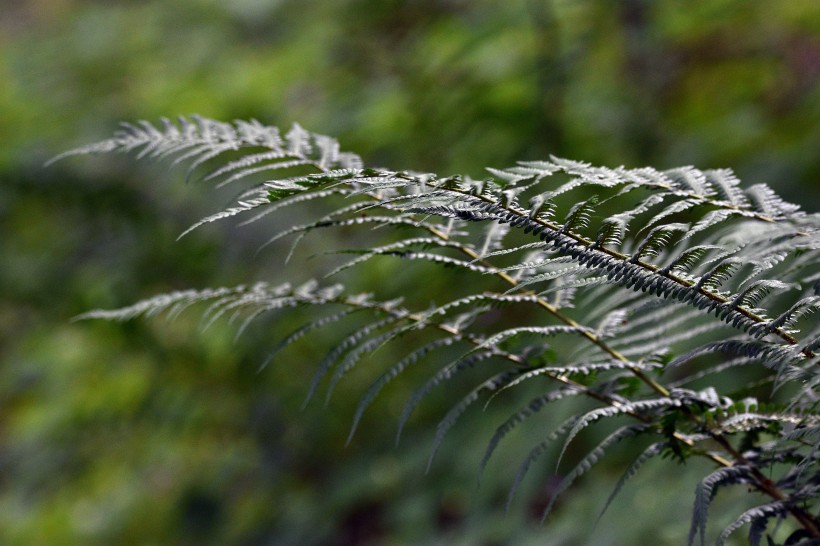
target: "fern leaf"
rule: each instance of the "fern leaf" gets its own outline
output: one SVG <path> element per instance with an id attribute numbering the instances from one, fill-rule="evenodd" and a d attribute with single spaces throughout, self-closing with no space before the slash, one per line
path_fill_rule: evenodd
<path id="1" fill-rule="evenodd" d="M 551 403 L 555 402 L 569 396 L 576 396 L 584 392 L 578 387 L 574 386 L 570 386 L 551 391 L 537 397 L 529 402 L 527 406 L 519 410 L 498 427 L 489 441 L 484 454 L 480 463 L 479 480 L 487 464 L 498 446 L 503 439 L 522 422 L 532 416 Z"/>
<path id="2" fill-rule="evenodd" d="M 764 184 L 756 184 L 746 189 L 746 194 L 751 202 L 754 209 L 768 217 L 775 219 L 785 218 L 793 215 L 800 210 L 799 206 L 784 201 L 770 188 Z"/>
<path id="3" fill-rule="evenodd" d="M 617 429 L 606 437 L 594 448 L 585 456 L 581 460 L 561 481 L 553 493 L 551 499 L 542 513 L 541 518 L 542 524 L 546 520 L 559 496 L 565 491 L 579 478 L 588 472 L 603 456 L 606 450 L 611 446 L 625 438 L 635 436 L 643 432 L 647 429 L 647 425 L 630 425 L 621 427 Z"/>
<path id="4" fill-rule="evenodd" d="M 662 274 L 667 274 L 672 271 L 676 271 L 689 272 L 694 268 L 698 261 L 702 259 L 709 251 L 716 250 L 723 250 L 723 247 L 715 245 L 696 245 L 683 251 L 677 256 L 664 268 L 659 272 Z"/>
<path id="5" fill-rule="evenodd" d="M 663 172 L 672 182 L 675 186 L 684 191 L 700 197 L 711 197 L 714 193 L 703 172 L 692 167 L 680 167 Z"/>
<path id="6" fill-rule="evenodd" d="M 425 312 L 420 322 L 423 323 L 436 316 L 444 316 L 456 309 L 466 306 L 474 306 L 480 303 L 489 303 L 499 306 L 510 303 L 537 302 L 537 297 L 531 294 L 497 294 L 489 292 L 479 294 L 473 294 L 446 303 L 432 308 Z"/>
<path id="7" fill-rule="evenodd" d="M 259 371 L 263 370 L 283 349 L 297 341 L 314 330 L 336 322 L 354 313 L 364 309 L 355 307 L 345 309 L 339 312 L 310 322 L 298 328 L 289 334 L 278 343 L 268 354 L 268 355 L 261 365 Z"/>
<path id="8" fill-rule="evenodd" d="M 641 229 L 642 232 L 656 225 L 663 219 L 673 215 L 678 214 L 691 209 L 701 204 L 701 201 L 694 199 L 685 199 L 673 202 L 647 221 Z"/>
<path id="9" fill-rule="evenodd" d="M 740 211 L 733 209 L 719 209 L 710 212 L 703 216 L 703 218 L 693 225 L 691 229 L 684 235 L 684 240 L 693 237 L 694 235 L 711 227 L 726 221 L 737 215 L 741 215 Z"/>
<path id="10" fill-rule="evenodd" d="M 747 483 L 751 468 L 741 465 L 732 467 L 718 469 L 699 482 L 695 492 L 695 499 L 687 546 L 692 546 L 696 535 L 699 536 L 701 546 L 705 546 L 705 533 L 709 507 L 719 487 L 741 483 Z"/>
<path id="11" fill-rule="evenodd" d="M 812 313 L 820 309 L 820 296 L 811 295 L 798 301 L 794 304 L 786 311 L 776 318 L 772 320 L 761 329 L 761 333 L 768 333 L 778 328 L 787 328 L 802 316 Z"/>
<path id="12" fill-rule="evenodd" d="M 383 388 L 405 370 L 405 369 L 423 359 L 429 353 L 442 347 L 449 346 L 458 341 L 459 337 L 453 336 L 438 339 L 424 345 L 415 350 L 392 366 L 389 370 L 384 373 L 371 385 L 358 403 L 348 437 L 347 442 L 349 444 L 360 422 L 365 410 L 369 407 Z"/>
<path id="13" fill-rule="evenodd" d="M 252 168 L 246 168 L 228 177 L 216 184 L 216 188 L 221 188 L 250 176 L 268 171 L 275 171 L 292 169 L 296 167 L 305 166 L 315 166 L 315 161 L 307 158 L 287 158 L 280 161 Z"/>
<path id="14" fill-rule="evenodd" d="M 611 217 L 604 220 L 598 231 L 593 247 L 595 248 L 604 247 L 617 247 L 622 243 L 627 230 L 627 221 L 618 217 Z"/>
<path id="15" fill-rule="evenodd" d="M 568 257 L 543 258 L 544 253 L 540 252 L 534 252 L 519 263 L 506 267 L 498 267 L 494 271 L 503 272 L 530 270 L 537 271 L 547 269 L 553 266 L 567 263 L 571 261 Z M 544 274 L 557 273 L 551 277 L 544 277 L 540 280 L 549 280 L 552 278 L 556 278 L 569 273 L 582 270 L 580 266 L 574 265 L 573 267 L 557 272 L 549 272 Z M 542 259 L 532 260 L 531 257 L 539 257 Z"/>
<path id="16" fill-rule="evenodd" d="M 712 170 L 704 171 L 704 175 L 708 184 L 715 189 L 719 197 L 732 205 L 741 208 L 749 207 L 749 202 L 739 185 L 739 180 L 730 169 L 718 169 Z"/>
<path id="17" fill-rule="evenodd" d="M 408 330 L 400 328 L 393 328 L 387 332 L 370 339 L 360 344 L 356 347 L 348 352 L 336 367 L 334 372 L 330 379 L 326 392 L 325 403 L 327 407 L 335 387 L 345 374 L 346 374 L 363 358 L 367 355 L 371 354 L 384 345 L 405 333 Z"/>
<path id="18" fill-rule="evenodd" d="M 589 328 L 576 326 L 556 325 L 547 327 L 529 326 L 525 326 L 512 328 L 501 331 L 489 337 L 474 349 L 476 351 L 489 348 L 496 348 L 500 343 L 523 334 L 534 334 L 540 336 L 548 337 L 563 333 L 583 334 L 592 332 Z"/>
<path id="19" fill-rule="evenodd" d="M 653 257 L 658 255 L 669 243 L 672 233 L 676 231 L 683 231 L 684 233 L 689 229 L 689 224 L 681 224 L 668 224 L 659 226 L 652 229 L 649 233 L 639 244 L 637 249 L 630 260 L 633 264 L 647 257 Z"/>
<path id="20" fill-rule="evenodd" d="M 605 339 L 613 337 L 624 329 L 627 324 L 628 312 L 624 309 L 615 309 L 607 314 L 596 329 L 595 334 L 598 339 Z"/>
<path id="21" fill-rule="evenodd" d="M 448 411 L 444 418 L 439 422 L 436 429 L 436 433 L 430 455 L 427 464 L 427 473 L 447 433 L 455 424 L 461 415 L 478 399 L 482 392 L 487 391 L 494 391 L 507 384 L 509 380 L 519 374 L 519 370 L 506 370 L 495 375 L 485 381 L 473 389 Z"/>
<path id="22" fill-rule="evenodd" d="M 444 367 L 420 387 L 415 390 L 406 404 L 401 415 L 396 436 L 396 443 L 398 444 L 405 425 L 416 406 L 438 385 L 448 380 L 461 371 L 471 368 L 476 364 L 484 360 L 496 356 L 493 352 L 486 351 L 469 354 L 460 358 Z"/>
<path id="23" fill-rule="evenodd" d="M 668 445 L 666 441 L 651 443 L 627 468 L 621 476 L 606 501 L 596 520 L 596 525 L 607 511 L 612 502 L 620 492 L 628 480 L 635 476 L 642 466 L 648 461 L 662 452 L 664 448 Z"/>
<path id="24" fill-rule="evenodd" d="M 638 414 L 644 411 L 667 407 L 673 407 L 680 406 L 680 401 L 672 398 L 660 398 L 656 399 L 637 401 L 632 401 L 622 404 L 595 409 L 581 416 L 568 432 L 563 445 L 556 462 L 556 468 L 560 465 L 567 448 L 572 441 L 581 431 L 594 422 L 601 419 L 623 414 Z"/>
<path id="25" fill-rule="evenodd" d="M 565 420 L 542 441 L 530 451 L 527 457 L 520 465 L 514 480 L 509 491 L 506 506 L 506 511 L 508 512 L 519 486 L 523 480 L 532 464 L 544 453 L 551 443 L 564 434 L 570 429 L 575 426 L 582 416 L 574 415 Z"/>
<path id="26" fill-rule="evenodd" d="M 735 531 L 747 523 L 752 522 L 753 526 L 757 523 L 762 523 L 764 527 L 768 519 L 787 513 L 790 507 L 788 503 L 783 501 L 776 501 L 749 509 L 742 514 L 720 534 L 716 542 L 716 546 L 723 546 L 727 538 Z"/>
<path id="27" fill-rule="evenodd" d="M 658 332 L 658 336 L 648 337 L 651 341 L 641 344 L 631 343 L 623 346 L 620 342 L 615 345 L 621 353 L 625 356 L 633 358 L 640 355 L 650 355 L 667 353 L 676 344 L 689 341 L 696 338 L 701 335 L 710 333 L 715 331 L 719 326 L 708 322 L 707 323 L 680 329 L 674 330 L 667 325 L 650 330 L 653 332 Z M 678 321 L 674 318 L 670 323 Z M 684 316 L 683 319 L 687 319 L 690 317 Z M 670 335 L 671 331 L 677 332 Z"/>
<path id="28" fill-rule="evenodd" d="M 683 377 L 675 381 L 667 383 L 668 388 L 677 388 L 685 384 L 694 382 L 707 376 L 721 373 L 734 367 L 745 366 L 755 362 L 754 358 L 743 357 L 728 360 L 717 365 L 704 369 Z"/>
<path id="29" fill-rule="evenodd" d="M 675 359 L 667 367 L 673 368 L 681 365 L 700 355 L 716 352 L 722 352 L 759 360 L 765 364 L 775 367 L 787 366 L 800 358 L 794 351 L 782 345 L 759 341 L 728 340 L 709 343 L 701 346 Z"/>
<path id="30" fill-rule="evenodd" d="M 336 195 L 342 196 L 350 193 L 348 189 L 342 188 L 333 188 L 325 190 L 318 190 L 307 193 L 299 193 L 275 198 L 260 212 L 256 214 L 249 219 L 237 224 L 240 226 L 247 225 L 257 221 L 264 217 L 273 213 L 282 208 L 299 204 L 315 200 L 324 199 Z M 265 187 L 271 188 L 270 185 L 266 184 Z M 271 199 L 270 192 L 267 198 Z"/>
<path id="31" fill-rule="evenodd" d="M 519 290 L 526 287 L 567 276 L 574 275 L 585 270 L 583 266 L 575 264 L 570 266 L 541 273 L 528 276 L 523 279 L 514 287 L 510 290 Z M 526 266 L 535 266 L 558 265 L 563 264 L 565 260 L 557 258 L 553 260 L 545 260 L 541 262 L 531 262 L 518 266 L 514 266 L 506 270 L 514 270 L 520 267 L 524 269 L 533 269 Z M 542 295 L 550 292 L 541 292 Z"/>
<path id="32" fill-rule="evenodd" d="M 598 200 L 597 195 L 576 204 L 570 209 L 559 232 L 560 233 L 575 231 L 579 231 L 585 228 L 589 225 L 590 219 Z"/>
<path id="33" fill-rule="evenodd" d="M 261 196 L 252 199 L 239 201 L 235 207 L 231 207 L 214 214 L 208 216 L 196 222 L 180 234 L 177 238 L 179 240 L 202 225 L 220 220 L 240 214 L 269 204 L 270 200 L 266 191 L 257 194 Z"/>
<path id="34" fill-rule="evenodd" d="M 400 318 L 392 315 L 369 324 L 350 333 L 340 342 L 329 351 L 319 364 L 309 386 L 303 405 L 306 406 L 316 392 L 319 384 L 324 377 L 336 363 L 341 356 L 358 345 L 363 338 L 380 329 L 399 320 Z"/>
<path id="35" fill-rule="evenodd" d="M 505 236 L 510 232 L 510 225 L 503 224 L 491 223 L 487 228 L 485 238 L 477 254 L 481 257 L 485 257 L 488 253 L 499 249 Z"/>
<path id="36" fill-rule="evenodd" d="M 170 310 L 170 315 L 176 315 L 186 308 L 199 302 L 229 295 L 233 295 L 244 292 L 246 286 L 242 285 L 234 288 L 220 288 L 214 289 L 178 291 L 164 294 L 140 301 L 130 306 L 114 310 L 104 310 L 100 309 L 87 312 L 75 317 L 73 320 L 100 319 L 122 321 L 129 320 L 141 316 L 149 317 Z"/>
<path id="37" fill-rule="evenodd" d="M 382 255 L 482 274 L 480 292 L 461 285 L 456 299 L 442 303 L 420 302 L 424 311 L 412 313 L 396 301 L 378 302 L 368 294 L 346 295 L 339 286 L 322 287 L 313 280 L 300 286 L 267 284 L 171 293 L 115 311 L 93 311 L 78 318 L 120 319 L 163 313 L 171 317 L 202 301 L 204 327 L 224 318 L 240 333 L 263 313 L 299 306 L 333 305 L 335 309 L 291 332 L 276 345 L 263 366 L 282 349 L 361 310 L 370 313 L 364 326 L 346 334 L 325 353 L 308 388 L 306 403 L 329 375 L 328 398 L 339 381 L 370 353 L 410 331 L 435 331 L 374 380 L 356 407 L 348 442 L 379 391 L 407 368 L 458 343 L 462 356 L 436 369 L 412 393 L 400 416 L 397 441 L 414 408 L 436 387 L 490 358 L 504 364 L 457 401 L 439 422 L 427 468 L 453 426 L 486 390 L 490 402 L 501 392 L 543 376 L 560 387 L 539 396 L 497 428 L 481 460 L 481 471 L 509 431 L 544 407 L 570 396 L 584 395 L 601 405 L 569 418 L 531 450 L 516 474 L 507 506 L 529 468 L 556 438 L 563 437 L 556 468 L 579 433 L 601 419 L 624 416 L 634 421 L 611 434 L 576 463 L 562 481 L 544 513 L 545 518 L 560 493 L 589 470 L 618 440 L 652 430 L 664 434 L 663 441 L 652 444 L 628 467 L 603 509 L 648 458 L 712 438 L 728 441 L 746 434 L 737 453 L 682 449 L 682 456 L 703 455 L 725 467 L 699 484 L 689 539 L 704 538 L 709 503 L 718 487 L 744 482 L 776 501 L 743 514 L 720 540 L 744 523 L 751 523 L 750 541 L 759 542 L 769 517 L 780 517 L 799 502 L 814 496 L 817 443 L 816 392 L 820 382 L 816 366 L 820 329 L 805 317 L 820 308 L 820 215 L 805 214 L 761 184 L 744 189 L 729 170 L 607 168 L 555 157 L 491 171 L 488 179 L 365 168 L 357 155 L 342 151 L 336 139 L 310 132 L 295 123 L 286 134 L 255 121 L 226 123 L 195 117 L 124 125 L 111 139 L 62 154 L 53 160 L 84 153 L 130 152 L 141 158 L 186 164 L 187 175 L 204 170 L 204 179 L 218 186 L 240 182 L 248 185 L 228 208 L 199 220 L 181 235 L 208 223 L 248 213 L 245 224 L 290 206 L 348 198 L 346 202 L 313 220 L 295 212 L 283 218 L 300 218 L 269 238 L 267 245 L 293 234 L 292 253 L 305 235 L 324 228 L 380 228 L 392 234 L 386 241 L 342 251 L 356 256 L 329 272 L 335 274 Z M 679 388 L 712 373 L 761 362 L 769 373 L 727 393 Z M 795 388 L 788 404 L 750 404 L 748 390 L 773 383 L 776 388 L 789 381 Z M 719 356 L 668 384 L 656 368 L 674 369 L 706 354 Z M 517 307 L 499 320 L 487 312 L 509 305 Z M 764 485 L 756 476 L 766 466 L 773 485 Z M 599 195 L 584 201 L 590 188 Z M 563 334 L 580 335 L 578 344 Z M 708 313 L 723 322 L 703 320 Z M 425 296 L 411 294 L 414 305 Z M 765 430 L 765 442 L 754 436 Z"/>
<path id="38" fill-rule="evenodd" d="M 656 365 L 653 364 L 646 366 L 638 363 L 616 359 L 606 360 L 608 361 L 583 363 L 576 362 L 570 365 L 561 366 L 553 365 L 540 367 L 529 370 L 518 375 L 514 380 L 503 386 L 501 390 L 512 388 L 524 382 L 536 377 L 545 376 L 563 376 L 572 374 L 579 375 L 588 375 L 611 370 L 636 369 L 647 369 Z"/>
<path id="39" fill-rule="evenodd" d="M 366 251 L 345 250 L 338 253 L 358 253 L 362 255 L 333 269 L 325 275 L 326 278 L 333 276 L 345 270 L 363 263 L 379 255 L 401 255 L 414 246 L 445 248 L 454 248 L 459 249 L 464 247 L 461 244 L 432 237 L 416 237 L 402 240 L 386 245 L 375 247 Z"/>
<path id="40" fill-rule="evenodd" d="M 279 160 L 291 157 L 286 150 L 281 149 L 281 140 L 273 146 L 273 150 L 252 154 L 246 155 L 240 158 L 229 162 L 221 167 L 215 169 L 203 177 L 204 181 L 219 179 L 227 175 L 231 175 L 239 170 L 240 178 L 260 171 L 254 170 L 258 165 L 267 161 Z M 260 167 L 263 171 L 268 165 L 264 164 Z"/>
<path id="41" fill-rule="evenodd" d="M 763 279 L 755 281 L 731 298 L 727 305 L 732 308 L 738 308 L 739 306 L 752 307 L 756 305 L 773 290 L 784 290 L 792 288 L 794 286 L 780 281 Z"/>

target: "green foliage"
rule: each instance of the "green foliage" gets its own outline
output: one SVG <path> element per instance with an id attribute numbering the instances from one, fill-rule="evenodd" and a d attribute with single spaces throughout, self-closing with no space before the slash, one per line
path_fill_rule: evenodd
<path id="1" fill-rule="evenodd" d="M 483 470 L 506 435 L 535 414 L 582 398 L 587 401 L 543 438 L 535 438 L 512 484 L 510 498 L 542 455 L 562 439 L 555 465 L 571 454 L 576 461 L 553 490 L 540 516 L 545 520 L 561 493 L 592 469 L 617 443 L 641 441 L 646 447 L 615 486 L 616 494 L 647 460 L 659 455 L 684 463 L 696 458 L 708 461 L 714 468 L 697 486 L 689 542 L 705 542 L 708 508 L 717 491 L 737 484 L 755 492 L 757 505 L 746 510 L 718 536 L 718 543 L 744 524 L 751 523 L 750 541 L 757 543 L 775 519 L 795 531 L 788 544 L 800 537 L 819 537 L 816 511 L 820 419 L 815 413 L 820 333 L 814 313 L 820 308 L 820 215 L 803 212 L 761 183 L 744 189 L 729 170 L 605 168 L 555 157 L 491 171 L 485 180 L 365 167 L 358 155 L 341 151 L 335 139 L 294 126 L 285 133 L 254 121 L 229 124 L 202 118 L 127 125 L 110 139 L 62 154 L 136 152 L 140 158 L 189 163 L 187 175 L 222 185 L 242 184 L 235 204 L 194 224 L 191 229 L 248 212 L 247 225 L 292 211 L 267 241 L 294 238 L 288 259 L 298 255 L 299 244 L 311 234 L 339 230 L 356 240 L 353 260 L 329 266 L 325 277 L 341 278 L 342 284 L 303 278 L 274 286 L 266 283 L 167 293 L 119 310 L 88 312 L 82 318 L 126 319 L 163 312 L 174 318 L 191 305 L 205 303 L 205 327 L 225 317 L 240 333 L 262 317 L 306 307 L 315 317 L 274 347 L 274 366 L 288 349 L 327 328 L 343 333 L 319 363 L 308 389 L 308 401 L 327 379 L 327 400 L 338 383 L 363 362 L 382 370 L 363 395 L 352 421 L 351 438 L 366 410 L 387 384 L 412 366 L 427 366 L 427 378 L 410 395 L 399 420 L 400 433 L 413 411 L 437 390 L 447 387 L 452 406 L 438 424 L 432 453 L 442 446 L 453 427 L 477 401 L 532 387 L 539 393 L 497 429 L 480 463 Z M 380 260 L 398 258 L 412 264 L 410 284 L 395 286 L 387 279 L 356 288 Z M 618 426 L 581 456 L 572 448 L 589 427 Z M 721 385 L 720 375 L 739 366 L 754 372 L 746 384 Z M 433 281 L 449 283 L 448 300 L 438 302 L 428 288 Z M 406 353 L 394 362 L 379 359 L 387 346 Z"/>

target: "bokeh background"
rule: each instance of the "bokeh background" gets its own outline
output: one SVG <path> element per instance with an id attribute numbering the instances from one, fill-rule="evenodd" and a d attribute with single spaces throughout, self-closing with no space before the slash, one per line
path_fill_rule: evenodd
<path id="1" fill-rule="evenodd" d="M 556 415 L 511 438 L 477 488 L 477 463 L 495 426 L 524 399 L 512 397 L 468 414 L 446 442 L 427 475 L 424 470 L 436 424 L 449 397 L 434 397 L 417 412 L 398 448 L 392 447 L 397 417 L 416 377 L 400 381 L 370 410 L 351 446 L 343 447 L 354 409 L 372 375 L 352 376 L 324 409 L 320 400 L 300 410 L 311 374 L 326 344 L 299 345 L 261 373 L 256 370 L 275 339 L 296 326 L 287 319 L 234 341 L 232 327 L 218 323 L 202 334 L 195 312 L 174 321 L 142 320 L 123 324 L 72 322 L 72 317 L 88 309 L 117 307 L 163 291 L 288 278 L 278 249 L 254 253 L 266 234 L 225 225 L 209 226 L 177 242 L 175 237 L 192 222 L 226 204 L 226 198 L 165 165 L 139 165 L 124 157 L 74 159 L 43 168 L 45 160 L 65 149 L 107 137 L 121 121 L 195 113 L 219 119 L 252 118 L 286 127 L 295 120 L 309 129 L 335 136 L 375 166 L 481 176 L 484 166 L 503 167 L 552 154 L 606 165 L 732 167 L 747 184 L 765 182 L 809 211 L 817 211 L 820 194 L 820 4 L 815 0 L 622 0 L 333 0 L 3 0 L 0 32 L 0 544 L 638 544 L 680 544 L 686 534 L 699 463 L 681 467 L 666 461 L 648 465 L 595 528 L 592 524 L 630 455 L 628 449 L 606 461 L 566 496 L 544 528 L 538 522 L 555 469 L 545 459 L 506 516 L 502 507 L 517 464 Z M 717 498 L 712 523 L 730 522 L 733 497 Z"/>

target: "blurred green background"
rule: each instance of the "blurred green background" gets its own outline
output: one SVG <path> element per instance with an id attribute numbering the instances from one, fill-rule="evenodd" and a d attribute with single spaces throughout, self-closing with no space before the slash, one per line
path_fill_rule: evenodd
<path id="1" fill-rule="evenodd" d="M 351 446 L 343 447 L 354 409 L 372 374 L 353 375 L 324 409 L 320 400 L 300 411 L 307 383 L 327 344 L 303 344 L 258 374 L 267 347 L 298 323 L 279 322 L 234 341 L 232 327 L 220 323 L 201 334 L 195 311 L 172 323 L 163 319 L 114 324 L 70 321 L 83 310 L 121 306 L 167 290 L 287 279 L 279 249 L 254 254 L 266 234 L 224 225 L 209 226 L 177 242 L 176 236 L 196 219 L 224 206 L 227 198 L 163 165 L 137 165 L 126 157 L 73 159 L 43 169 L 44 160 L 63 150 L 107 137 L 120 121 L 195 113 L 219 119 L 252 118 L 285 127 L 296 120 L 308 129 L 333 135 L 372 165 L 482 176 L 483 166 L 503 167 L 552 154 L 608 165 L 732 167 L 747 184 L 767 182 L 786 198 L 816 212 L 820 193 L 820 3 L 815 0 L 562 1 L 428 0 L 175 0 L 6 0 L 0 20 L 0 477 L 0 544 L 638 544 L 678 544 L 685 537 L 696 477 L 709 467 L 649 464 L 594 530 L 591 525 L 629 457 L 629 449 L 609 459 L 566 495 L 545 528 L 538 523 L 554 469 L 546 458 L 505 517 L 503 506 L 517 463 L 558 416 L 550 415 L 508 439 L 477 489 L 477 464 L 494 427 L 527 397 L 516 396 L 467 415 L 447 440 L 428 474 L 423 473 L 437 420 L 446 408 L 447 396 L 434 397 L 418 411 L 398 449 L 392 447 L 398 412 L 419 376 L 400 381 L 370 410 Z M 721 494 L 714 507 L 713 532 L 737 511 L 731 494 Z"/>

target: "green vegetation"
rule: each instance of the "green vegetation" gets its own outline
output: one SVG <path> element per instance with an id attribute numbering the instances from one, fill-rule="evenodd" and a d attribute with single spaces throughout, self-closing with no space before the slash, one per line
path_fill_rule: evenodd
<path id="1" fill-rule="evenodd" d="M 582 2 L 230 2 L 203 1 L 117 3 L 65 1 L 16 2 L 0 23 L 0 136 L 0 228 L 2 232 L 0 280 L 0 456 L 5 470 L 0 492 L 0 532 L 3 543 L 464 543 L 631 543 L 650 535 L 660 544 L 685 542 L 694 484 L 715 466 L 690 457 L 685 465 L 653 460 L 628 484 L 594 531 L 588 524 L 641 446 L 621 443 L 558 501 L 546 530 L 538 525 L 557 473 L 549 457 L 532 467 L 507 517 L 503 509 L 517 463 L 548 428 L 587 406 L 569 404 L 539 424 L 525 424 L 501 444 L 476 492 L 474 480 L 491 431 L 538 390 L 507 390 L 482 410 L 468 411 L 448 434 L 427 475 L 423 472 L 435 435 L 431 428 L 453 403 L 451 397 L 433 393 L 409 420 L 398 451 L 390 448 L 405 400 L 427 376 L 422 369 L 401 375 L 368 409 L 350 446 L 343 447 L 358 403 L 372 378 L 373 367 L 358 366 L 338 385 L 328 411 L 315 402 L 299 411 L 316 366 L 338 335 L 287 348 L 286 359 L 256 372 L 276 341 L 308 316 L 287 316 L 269 328 L 255 326 L 234 342 L 234 326 L 219 321 L 197 336 L 198 313 L 189 312 L 172 321 L 71 322 L 71 318 L 92 308 L 116 308 L 164 291 L 320 276 L 326 250 L 362 246 L 351 231 L 304 239 L 300 256 L 319 256 L 281 266 L 288 246 L 272 245 L 255 254 L 270 231 L 215 222 L 174 242 L 181 231 L 236 197 L 229 186 L 218 193 L 167 181 L 183 177 L 184 169 L 167 174 L 167 162 L 135 169 L 130 159 L 108 157 L 41 165 L 71 144 L 97 140 L 119 121 L 193 112 L 218 119 L 253 118 L 288 127 L 293 120 L 334 135 L 373 165 L 485 177 L 484 166 L 502 167 L 555 154 L 603 165 L 732 167 L 747 187 L 764 182 L 808 212 L 816 212 L 820 118 L 816 64 L 820 9 L 813 0 L 786 3 L 726 1 L 606 3 Z M 381 257 L 359 271 L 357 290 L 400 288 L 417 274 L 402 261 Z M 709 540 L 733 521 L 748 494 L 723 489 L 709 508 Z M 558 475 L 596 446 L 607 431 L 592 427 L 571 443 Z M 446 301 L 453 282 L 437 275 L 427 279 L 425 306 Z M 716 381 L 720 393 L 750 378 L 727 373 Z M 403 357 L 403 349 L 384 346 L 376 354 L 385 364 Z M 772 392 L 765 384 L 752 394 L 762 400 Z"/>

